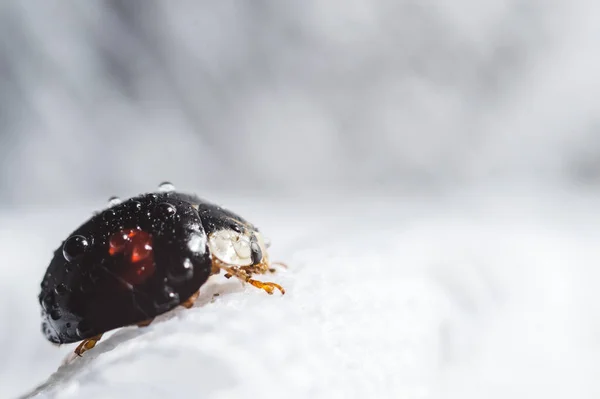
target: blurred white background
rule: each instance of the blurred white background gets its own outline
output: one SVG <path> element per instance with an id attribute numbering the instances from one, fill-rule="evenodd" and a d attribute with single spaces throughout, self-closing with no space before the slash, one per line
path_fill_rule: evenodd
<path id="1" fill-rule="evenodd" d="M 598 117 L 600 90 L 600 57 L 596 50 L 600 27 L 595 21 L 600 5 L 590 1 L 465 1 L 456 3 L 374 0 L 281 2 L 201 1 L 92 1 L 4 1 L 0 10 L 0 158 L 2 162 L 0 201 L 10 206 L 106 197 L 107 193 L 138 193 L 162 180 L 174 180 L 181 186 L 280 193 L 306 193 L 313 190 L 450 187 L 469 183 L 516 180 L 595 185 L 600 181 L 600 139 Z"/>
<path id="2" fill-rule="evenodd" d="M 371 0 L 319 1 L 203 1 L 113 0 L 100 2 L 9 0 L 0 3 L 0 231 L 5 262 L 0 271 L 7 296 L 0 296 L 0 335 L 10 363 L 0 366 L 0 394 L 15 395 L 31 388 L 56 369 L 56 356 L 38 331 L 37 287 L 54 247 L 110 195 L 128 196 L 151 190 L 165 179 L 207 198 L 211 192 L 263 220 L 273 232 L 289 232 L 282 224 L 326 220 L 338 203 L 365 200 L 348 215 L 337 215 L 347 222 L 342 232 L 359 231 L 374 237 L 389 226 L 385 216 L 419 207 L 410 223 L 428 222 L 418 247 L 427 252 L 429 238 L 443 246 L 435 220 L 447 231 L 447 202 L 434 203 L 431 198 L 469 190 L 449 202 L 479 209 L 475 213 L 456 213 L 464 237 L 455 244 L 464 248 L 482 234 L 491 234 L 474 263 L 509 275 L 497 282 L 512 293 L 522 257 L 534 262 L 531 251 L 548 254 L 567 241 L 559 259 L 546 255 L 557 277 L 554 283 L 531 295 L 527 311 L 546 309 L 557 281 L 569 286 L 560 314 L 581 313 L 583 303 L 596 310 L 599 299 L 582 294 L 575 299 L 568 293 L 592 293 L 588 278 L 600 258 L 594 249 L 600 182 L 600 23 L 600 3 L 589 1 L 460 0 L 453 2 Z M 529 391 L 518 387 L 563 376 L 584 398 L 597 365 L 591 356 L 584 361 L 578 355 L 598 351 L 599 321 L 578 319 L 572 335 L 561 335 L 565 359 L 580 374 L 564 376 L 561 357 L 530 380 L 509 373 L 502 386 L 516 385 L 511 397 Z M 455 367 L 447 380 L 467 381 L 487 364 L 489 373 L 479 384 L 494 392 L 494 359 L 507 353 L 497 330 L 482 341 L 478 360 Z M 529 318 L 513 298 L 500 331 L 511 332 L 516 323 Z M 313 198 L 317 205 L 304 213 L 298 202 L 279 203 L 275 218 L 269 198 Z M 13 347 L 10 338 L 20 334 L 10 322 L 18 314 L 30 333 Z M 449 262 L 451 280 L 470 281 L 463 264 Z M 489 213 L 506 216 L 505 234 L 494 235 L 497 224 L 484 220 Z M 526 273 L 533 287 L 546 270 L 538 264 Z M 536 210 L 542 205 L 551 207 L 530 220 L 524 209 Z M 510 245 L 522 230 L 525 244 L 517 250 Z M 542 344 L 533 348 L 529 359 L 548 352 Z M 509 371 L 513 365 L 503 357 L 496 367 Z M 493 259 L 507 249 L 516 251 L 494 263 Z M 580 263 L 571 263 L 571 251 L 579 251 Z M 318 205 L 319 198 L 328 198 L 331 208 Z M 549 344 L 557 342 L 554 335 L 539 340 Z M 445 392 L 458 394 L 463 383 Z M 544 394 L 561 396 L 561 391 L 552 389 Z M 24 242 L 40 251 L 18 247 Z M 418 205 L 422 200 L 431 205 L 424 210 Z M 538 232 L 545 238 L 528 242 Z M 430 267 L 421 257 L 415 264 Z M 553 328 L 563 322 L 552 319 Z"/>

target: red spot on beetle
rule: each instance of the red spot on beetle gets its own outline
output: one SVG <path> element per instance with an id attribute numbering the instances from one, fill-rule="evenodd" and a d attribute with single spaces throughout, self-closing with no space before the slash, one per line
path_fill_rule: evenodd
<path id="1" fill-rule="evenodd" d="M 114 256 L 120 254 L 124 255 L 128 265 L 122 272 L 121 277 L 131 284 L 141 284 L 154 273 L 155 269 L 154 264 L 152 241 L 152 236 L 148 233 L 139 229 L 126 229 L 113 234 L 109 239 L 109 255 Z"/>

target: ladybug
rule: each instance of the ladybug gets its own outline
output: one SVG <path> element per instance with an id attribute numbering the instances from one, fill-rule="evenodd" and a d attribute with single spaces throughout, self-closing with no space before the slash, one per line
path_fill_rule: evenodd
<path id="1" fill-rule="evenodd" d="M 78 356 L 95 346 L 104 333 L 117 328 L 131 325 L 146 326 L 156 317 L 181 305 L 190 308 L 199 294 L 199 290 L 209 277 L 224 271 L 226 278 L 234 277 L 272 294 L 276 288 L 284 295 L 285 291 L 279 284 L 254 280 L 251 275 L 274 272 L 267 251 L 268 246 L 258 228 L 235 213 L 193 195 L 175 191 L 170 183 L 163 183 L 157 191 L 137 196 L 122 202 L 115 198 L 110 200 L 108 208 L 96 214 L 69 235 L 55 252 L 42 281 L 39 301 L 42 308 L 42 331 L 48 340 L 57 345 L 82 341 L 75 351 Z"/>

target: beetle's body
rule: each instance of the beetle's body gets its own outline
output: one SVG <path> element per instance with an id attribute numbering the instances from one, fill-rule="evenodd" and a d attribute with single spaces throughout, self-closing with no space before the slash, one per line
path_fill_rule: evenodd
<path id="1" fill-rule="evenodd" d="M 220 272 L 209 242 L 212 233 L 223 231 L 237 232 L 252 250 L 252 260 L 246 267 L 268 264 L 264 246 L 255 244 L 258 229 L 236 214 L 192 195 L 171 191 L 152 193 L 138 196 L 113 206 L 94 216 L 72 233 L 56 251 L 43 280 L 39 300 L 42 307 L 42 329 L 47 339 L 55 343 L 71 343 L 96 337 L 115 328 L 142 323 L 176 307 L 195 295 L 211 274 Z M 229 274 L 254 282 L 234 264 L 233 268 L 224 267 Z M 260 283 L 278 287 L 275 283 Z"/>

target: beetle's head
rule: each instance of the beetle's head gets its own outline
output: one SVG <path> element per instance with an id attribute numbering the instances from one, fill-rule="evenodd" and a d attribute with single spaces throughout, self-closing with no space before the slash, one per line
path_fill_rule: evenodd
<path id="1" fill-rule="evenodd" d="M 208 245 L 212 255 L 220 261 L 228 265 L 235 266 L 251 266 L 264 265 L 268 266 L 269 262 L 268 251 L 269 243 L 265 240 L 263 236 L 259 231 L 250 229 L 244 229 L 240 232 L 233 229 L 225 228 L 212 232 L 208 238 Z"/>

